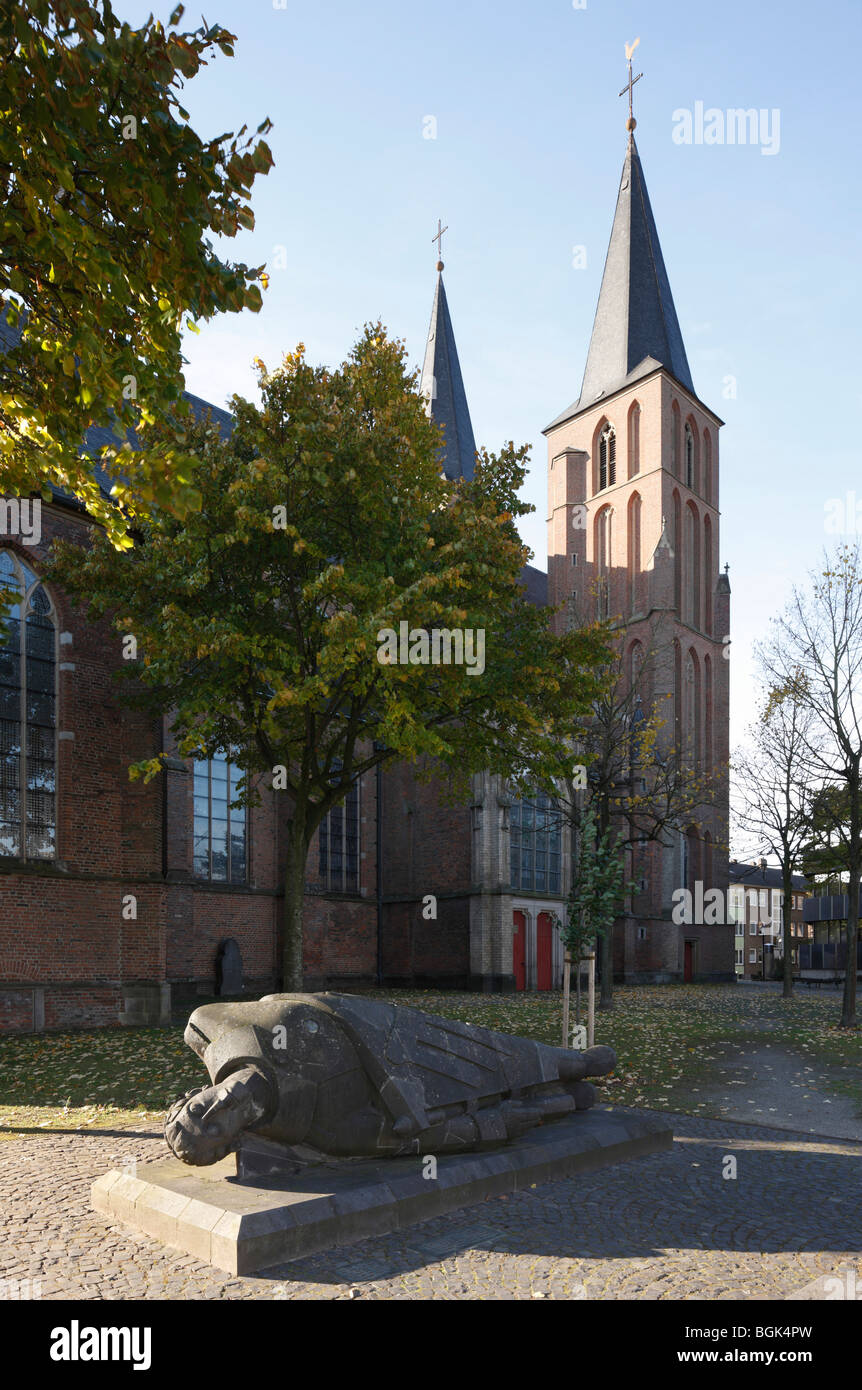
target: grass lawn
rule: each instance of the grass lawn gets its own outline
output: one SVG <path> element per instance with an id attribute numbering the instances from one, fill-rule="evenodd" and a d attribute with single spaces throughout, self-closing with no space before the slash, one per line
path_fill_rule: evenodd
<path id="1" fill-rule="evenodd" d="M 701 1098 L 700 1088 L 728 1044 L 756 1041 L 790 1046 L 830 1072 L 821 1084 L 832 1092 L 850 1095 L 862 1114 L 862 1035 L 837 1028 L 841 1002 L 837 991 L 800 994 L 786 1004 L 777 993 L 744 986 L 672 985 L 617 989 L 613 1011 L 597 1015 L 596 1041 L 611 1044 L 619 1054 L 616 1072 L 603 1083 L 603 1097 L 608 1103 L 706 1115 L 719 1113 Z M 159 1123 L 169 1105 L 191 1087 L 207 1083 L 206 1070 L 183 1041 L 183 1026 L 166 1029 L 115 1029 L 0 1038 L 0 1139 L 48 1129 L 95 1130 Z M 377 997 L 555 1045 L 560 1042 L 562 1005 L 560 994 L 486 995 L 427 991 L 375 991 Z"/>

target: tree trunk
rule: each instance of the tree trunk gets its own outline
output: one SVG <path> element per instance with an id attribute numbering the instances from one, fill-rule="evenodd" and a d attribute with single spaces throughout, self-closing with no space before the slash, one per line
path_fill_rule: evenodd
<path id="1" fill-rule="evenodd" d="M 305 875 L 308 847 L 305 831 L 305 808 L 295 805 L 293 818 L 288 824 L 288 842 L 285 869 L 283 930 L 283 991 L 288 992 L 302 992 L 304 987 L 303 958 L 303 916 Z"/>
<path id="2" fill-rule="evenodd" d="M 601 983 L 599 1007 L 602 1010 L 613 1010 L 613 939 L 615 923 L 611 923 L 602 936 L 600 948 L 601 954 Z"/>
<path id="3" fill-rule="evenodd" d="M 792 949 L 792 922 L 791 918 L 792 900 L 792 872 L 788 859 L 785 858 L 782 865 L 783 873 L 783 911 L 784 915 L 783 930 L 783 998 L 791 998 L 793 994 Z"/>
<path id="4" fill-rule="evenodd" d="M 564 956 L 563 996 L 562 1046 L 566 1049 L 569 1045 L 570 986 L 571 960 L 570 951 L 566 950 Z"/>
<path id="5" fill-rule="evenodd" d="M 860 777 L 858 761 L 848 785 L 850 805 L 850 816 L 848 858 L 849 879 L 848 888 L 847 955 L 841 1026 L 847 1028 L 856 1028 L 856 1006 L 857 948 L 859 923 L 860 850 Z"/>
<path id="6" fill-rule="evenodd" d="M 615 921 L 609 924 L 601 938 L 600 952 L 601 968 L 601 984 L 599 1006 L 600 1010 L 611 1010 L 613 1006 L 613 970 Z M 606 797 L 603 796 L 600 803 L 599 828 L 599 836 L 603 836 L 610 825 L 610 812 Z"/>

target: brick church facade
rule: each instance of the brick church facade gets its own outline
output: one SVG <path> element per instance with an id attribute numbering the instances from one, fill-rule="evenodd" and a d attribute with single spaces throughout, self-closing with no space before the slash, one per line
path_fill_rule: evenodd
<path id="1" fill-rule="evenodd" d="M 261 804 L 247 812 L 231 807 L 236 772 L 225 759 L 195 764 L 173 757 L 167 716 L 158 724 L 116 703 L 114 674 L 121 662 L 119 637 L 86 621 L 65 595 L 40 583 L 42 569 L 55 537 L 86 543 L 89 521 L 75 503 L 59 494 L 42 509 L 38 544 L 0 536 L 0 574 L 20 598 L 0 645 L 0 1032 L 168 1021 L 172 1005 L 216 990 L 220 950 L 228 938 L 240 946 L 246 990 L 264 992 L 278 986 L 285 829 L 285 800 L 264 789 Z M 671 700 L 669 735 L 688 742 L 698 763 L 719 769 L 727 763 L 729 587 L 719 568 L 718 418 L 694 392 L 634 140 L 630 139 L 581 396 L 549 426 L 549 573 L 525 567 L 525 601 L 563 606 L 555 623 L 603 613 L 623 615 L 630 663 L 658 629 L 667 636 L 653 694 Z M 571 877 L 571 838 L 544 797 L 520 803 L 497 778 L 476 776 L 469 805 L 448 806 L 405 765 L 368 774 L 322 825 L 307 865 L 305 921 L 306 988 L 355 987 L 376 983 L 494 989 L 557 987 L 563 958 L 552 915 L 562 915 Z M 676 926 L 669 915 L 673 890 L 695 879 L 723 888 L 727 879 L 727 807 L 719 801 L 699 829 L 681 826 L 671 848 L 646 847 L 636 869 L 645 887 L 617 928 L 615 973 L 626 980 L 733 979 L 733 929 Z M 439 273 L 422 378 L 431 413 L 445 429 L 445 470 L 452 479 L 472 473 L 475 445 L 443 282 Z M 128 764 L 159 752 L 169 756 L 163 777 L 146 785 L 128 780 Z"/>

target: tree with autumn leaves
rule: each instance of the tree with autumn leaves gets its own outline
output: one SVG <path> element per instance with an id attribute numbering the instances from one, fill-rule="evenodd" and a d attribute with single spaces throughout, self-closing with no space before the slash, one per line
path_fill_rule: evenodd
<path id="1" fill-rule="evenodd" d="M 181 102 L 182 89 L 216 53 L 231 57 L 235 37 L 217 23 L 181 31 L 182 5 L 175 9 L 166 26 L 151 17 L 138 29 L 118 20 L 108 0 L 17 0 L 0 11 L 0 493 L 26 495 L 59 486 L 85 503 L 116 544 L 129 546 L 127 520 L 152 505 L 179 510 L 197 504 L 187 402 L 183 398 L 181 334 L 218 313 L 260 309 L 264 270 L 221 259 L 212 239 L 233 236 L 254 223 L 249 201 L 252 184 L 274 162 L 263 137 L 270 124 L 204 139 L 197 135 Z M 81 446 L 91 426 L 113 427 L 117 440 L 100 461 L 113 481 L 116 505 L 105 498 Z M 128 430 L 159 421 L 163 427 L 144 451 L 127 442 Z"/>
<path id="2" fill-rule="evenodd" d="M 302 918 L 307 855 L 317 826 L 355 781 L 380 763 L 409 760 L 422 777 L 445 777 L 452 796 L 467 794 L 471 773 L 497 773 L 517 790 L 561 776 L 570 757 L 559 730 L 577 725 L 601 694 L 609 653 L 599 625 L 554 636 L 545 610 L 526 602 L 520 573 L 529 554 L 517 534 L 516 519 L 532 509 L 517 497 L 525 475 L 526 449 L 507 445 L 497 454 L 479 453 L 474 478 L 453 484 L 440 474 L 440 431 L 428 416 L 415 374 L 407 373 L 404 348 L 379 325 L 367 327 L 347 360 L 335 370 L 309 364 L 301 347 L 270 374 L 260 363 L 261 406 L 234 397 L 235 428 L 228 438 L 202 423 L 195 438 L 201 509 L 181 517 L 158 504 L 140 521 L 139 544 L 122 554 L 98 533 L 90 550 L 61 546 L 52 577 L 86 603 L 93 618 L 110 617 L 117 632 L 136 636 L 138 658 L 128 664 L 129 696 L 156 716 L 169 709 L 180 755 L 206 758 L 227 749 L 245 774 L 243 797 L 253 799 L 258 778 L 289 798 L 290 832 L 284 868 L 284 988 L 302 989 Z M 484 671 L 466 664 L 411 664 L 385 660 L 381 635 L 404 622 L 411 629 L 484 632 Z M 159 774 L 162 759 L 156 757 L 133 770 L 145 779 Z"/>

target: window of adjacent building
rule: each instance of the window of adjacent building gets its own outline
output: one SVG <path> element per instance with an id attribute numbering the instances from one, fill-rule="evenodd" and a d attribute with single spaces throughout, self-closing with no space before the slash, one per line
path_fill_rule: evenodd
<path id="1" fill-rule="evenodd" d="M 749 951 L 749 964 L 756 964 L 758 957 L 756 948 Z"/>
<path id="2" fill-rule="evenodd" d="M 744 950 L 741 948 L 736 948 L 736 965 L 741 966 L 744 964 Z"/>
<path id="3" fill-rule="evenodd" d="M 5 595 L 16 600 L 0 624 L 0 854 L 37 860 L 56 856 L 56 631 L 53 605 L 35 573 L 10 550 L 0 552 L 0 583 Z"/>
<path id="4" fill-rule="evenodd" d="M 510 852 L 511 882 L 513 890 L 544 892 L 558 894 L 561 890 L 561 835 L 560 818 L 549 797 L 543 792 L 533 797 L 513 800 L 510 817 Z"/>
<path id="5" fill-rule="evenodd" d="M 616 483 L 616 439 L 613 425 L 608 424 L 601 433 L 599 444 L 599 491 Z"/>
<path id="6" fill-rule="evenodd" d="M 758 927 L 756 922 L 752 920 L 749 925 L 749 932 L 751 936 L 757 936 Z"/>
<path id="7" fill-rule="evenodd" d="M 213 759 L 196 761 L 194 768 L 194 875 L 215 882 L 242 884 L 247 880 L 247 820 L 245 807 L 235 805 L 242 771 L 223 754 Z"/>
<path id="8" fill-rule="evenodd" d="M 349 789 L 343 801 L 332 808 L 322 820 L 318 831 L 319 855 L 319 877 L 329 891 L 355 893 L 359 891 L 359 784 L 356 780 Z"/>

